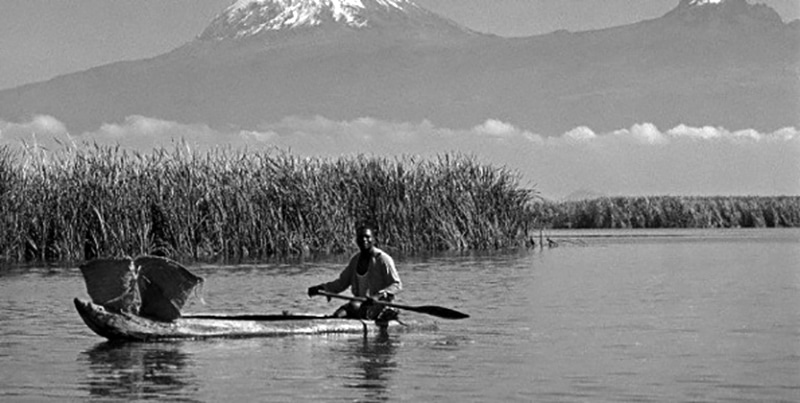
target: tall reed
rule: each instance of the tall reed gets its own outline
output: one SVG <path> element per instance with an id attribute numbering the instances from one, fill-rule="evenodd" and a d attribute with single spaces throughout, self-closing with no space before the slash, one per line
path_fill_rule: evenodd
<path id="1" fill-rule="evenodd" d="M 352 248 L 352 234 L 356 224 L 367 221 L 377 226 L 381 244 L 391 250 L 414 251 L 512 248 L 526 244 L 539 228 L 659 228 L 800 227 L 800 197 L 620 197 L 568 202 L 554 202 L 540 199 L 534 190 L 521 188 L 516 172 L 479 162 L 475 157 L 448 153 L 435 158 L 354 156 L 333 159 L 302 158 L 277 150 L 261 152 L 224 148 L 200 152 L 181 142 L 170 148 L 159 148 L 147 153 L 130 152 L 116 147 L 93 145 L 66 145 L 53 152 L 32 146 L 21 150 L 0 147 L 0 261 L 11 262 L 79 261 L 103 256 L 153 254 L 193 260 L 243 260 L 313 253 L 342 253 Z"/>
<path id="2" fill-rule="evenodd" d="M 753 228 L 796 227 L 800 226 L 800 197 L 794 196 L 772 197 L 745 196 L 717 197 L 696 197 L 660 196 L 658 197 L 618 197 L 557 203 L 549 202 L 536 203 L 533 208 L 540 221 L 552 228 Z"/>
<path id="3" fill-rule="evenodd" d="M 53 152 L 32 147 L 22 152 L 0 149 L 0 212 L 5 230 L 0 237 L 0 259 L 11 262 L 38 261 L 78 261 L 101 256 L 158 254 L 180 259 L 257 259 L 278 255 L 345 252 L 351 248 L 355 224 L 368 221 L 377 225 L 382 244 L 391 249 L 404 251 L 499 248 L 523 244 L 530 215 L 529 206 L 536 194 L 531 190 L 520 189 L 516 173 L 480 163 L 473 157 L 455 154 L 442 155 L 437 158 L 352 156 L 334 159 L 302 158 L 277 150 L 258 152 L 221 148 L 200 152 L 180 143 L 169 149 L 160 148 L 147 153 L 130 152 L 116 147 L 94 145 L 68 146 Z"/>

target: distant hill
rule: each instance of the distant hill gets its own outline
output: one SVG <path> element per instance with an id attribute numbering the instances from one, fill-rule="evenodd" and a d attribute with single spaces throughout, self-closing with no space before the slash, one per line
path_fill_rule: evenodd
<path id="1" fill-rule="evenodd" d="M 263 122 L 277 121 L 287 115 L 320 116 L 340 120 L 369 116 L 390 121 L 428 121 L 449 127 L 469 127 L 493 118 L 548 136 L 586 125 L 597 131 L 613 130 L 644 121 L 667 128 L 681 124 L 772 131 L 785 126 L 800 126 L 800 27 L 796 21 L 786 25 L 772 8 L 739 0 L 724 0 L 718 3 L 684 0 L 660 18 L 608 29 L 574 33 L 564 31 L 524 38 L 506 38 L 476 33 L 404 0 L 240 0 L 224 11 L 193 40 L 168 53 L 149 59 L 115 63 L 0 92 L 0 120 L 21 121 L 35 114 L 53 115 L 74 132 L 95 129 L 105 122 L 121 122 L 126 116 L 139 115 L 187 123 L 204 123 L 217 128 L 255 129 Z"/>

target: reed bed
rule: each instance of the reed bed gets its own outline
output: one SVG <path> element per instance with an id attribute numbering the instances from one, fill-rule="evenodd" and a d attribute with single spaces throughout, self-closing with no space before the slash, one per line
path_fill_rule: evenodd
<path id="1" fill-rule="evenodd" d="M 276 150 L 260 152 L 219 148 L 201 152 L 179 143 L 170 148 L 160 148 L 144 154 L 101 145 L 65 146 L 57 151 L 0 149 L 0 221 L 4 229 L 0 236 L 0 259 L 9 262 L 81 261 L 103 256 L 153 254 L 188 260 L 248 260 L 291 255 L 341 253 L 352 249 L 354 226 L 366 222 L 376 224 L 381 245 L 392 250 L 412 251 L 504 248 L 525 244 L 535 191 L 520 188 L 517 173 L 478 162 L 474 157 L 448 153 L 432 159 L 409 157 L 388 158 L 360 156 L 331 159 L 298 157 Z"/>
<path id="2" fill-rule="evenodd" d="M 480 163 L 475 157 L 450 153 L 427 159 L 410 156 L 387 158 L 362 155 L 332 159 L 298 157 L 279 150 L 260 152 L 220 148 L 199 152 L 183 143 L 142 153 L 101 145 L 65 146 L 53 152 L 34 147 L 22 149 L 0 148 L 0 262 L 75 262 L 97 257 L 150 254 L 195 261 L 245 261 L 280 256 L 342 253 L 353 249 L 353 228 L 362 222 L 376 225 L 381 246 L 393 251 L 474 250 L 513 248 L 531 244 L 540 228 L 687 228 L 800 227 L 800 197 L 620 197 L 556 203 L 539 198 L 534 190 L 521 188 L 518 174 L 504 168 Z"/>
<path id="3" fill-rule="evenodd" d="M 722 197 L 694 197 L 660 196 L 658 197 L 617 197 L 557 203 L 547 202 L 536 203 L 533 207 L 535 217 L 548 227 L 559 229 L 665 228 L 761 228 L 794 227 L 800 226 L 800 197 L 795 196 L 773 197 L 742 196 Z"/>

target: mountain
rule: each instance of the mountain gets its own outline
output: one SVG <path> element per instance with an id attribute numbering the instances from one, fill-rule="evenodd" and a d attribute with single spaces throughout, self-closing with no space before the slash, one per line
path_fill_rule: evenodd
<path id="1" fill-rule="evenodd" d="M 217 16 L 198 38 L 202 41 L 215 40 L 233 40 L 260 36 L 262 40 L 267 40 L 273 42 L 285 39 L 287 32 L 294 34 L 305 29 L 312 28 L 330 33 L 330 29 L 348 29 L 386 32 L 390 30 L 395 35 L 404 36 L 410 34 L 419 36 L 456 34 L 467 32 L 464 28 L 425 10 L 406 0 L 239 0 Z"/>
<path id="2" fill-rule="evenodd" d="M 583 125 L 596 131 L 615 130 L 648 121 L 666 129 L 681 124 L 770 131 L 787 126 L 800 126 L 800 37 L 797 23 L 785 24 L 773 9 L 741 0 L 681 0 L 675 8 L 659 18 L 613 28 L 575 33 L 564 31 L 524 38 L 506 38 L 476 33 L 405 0 L 239 0 L 216 17 L 194 40 L 168 53 L 153 58 L 111 64 L 0 92 L 0 119 L 18 121 L 43 113 L 59 118 L 73 132 L 95 129 L 103 123 L 122 121 L 126 116 L 139 115 L 187 123 L 204 123 L 216 128 L 255 129 L 264 122 L 275 122 L 286 116 L 322 116 L 340 121 L 368 117 L 386 120 L 419 122 L 425 118 L 438 125 L 455 128 L 470 127 L 494 118 L 543 135 L 556 135 Z"/>

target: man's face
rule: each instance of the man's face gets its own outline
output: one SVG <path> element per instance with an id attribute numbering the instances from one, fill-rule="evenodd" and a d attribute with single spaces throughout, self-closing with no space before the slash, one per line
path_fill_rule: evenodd
<path id="1" fill-rule="evenodd" d="M 361 251 L 367 251 L 372 249 L 374 245 L 374 240 L 372 232 L 370 229 L 364 229 L 357 232 L 356 238 L 356 242 L 358 246 Z"/>

